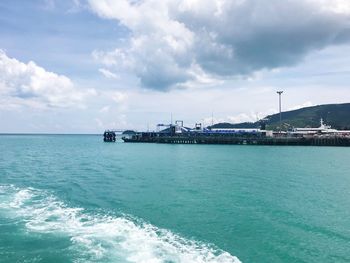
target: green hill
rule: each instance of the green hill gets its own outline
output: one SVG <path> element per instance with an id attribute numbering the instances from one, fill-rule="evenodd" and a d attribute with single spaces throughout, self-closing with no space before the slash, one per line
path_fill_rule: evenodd
<path id="1" fill-rule="evenodd" d="M 350 103 L 346 103 L 344 104 L 333 104 L 321 105 L 309 107 L 302 108 L 297 110 L 282 112 L 282 125 L 283 129 L 287 129 L 293 127 L 319 127 L 321 117 L 327 125 L 331 125 L 334 129 L 350 130 Z M 224 123 L 219 123 L 212 126 L 212 128 L 254 128 L 260 126 L 259 121 L 254 123 L 240 123 L 236 124 Z M 266 117 L 267 121 L 267 129 L 277 129 L 279 126 L 279 114 L 274 114 Z"/>

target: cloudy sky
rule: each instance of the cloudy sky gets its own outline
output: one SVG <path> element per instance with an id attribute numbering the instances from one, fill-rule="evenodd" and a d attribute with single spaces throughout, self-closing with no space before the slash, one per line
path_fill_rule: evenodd
<path id="1" fill-rule="evenodd" d="M 170 122 L 170 118 L 182 120 L 190 127 L 197 122 L 211 123 L 212 113 L 215 122 L 222 121 L 231 122 L 252 121 L 278 111 L 277 90 L 283 90 L 283 109 L 287 110 L 319 104 L 350 102 L 350 0 L 340 0 L 147 0 L 1 0 L 0 5 L 0 133 L 16 132 L 73 133 L 99 133 L 108 128 L 154 129 L 156 124 Z"/>

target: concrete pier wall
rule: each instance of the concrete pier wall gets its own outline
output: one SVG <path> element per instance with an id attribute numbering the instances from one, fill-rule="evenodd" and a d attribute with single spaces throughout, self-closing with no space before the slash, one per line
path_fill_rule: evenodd
<path id="1" fill-rule="evenodd" d="M 247 137 L 221 136 L 164 136 L 160 137 L 156 137 L 142 138 L 143 137 L 124 139 L 125 142 L 133 142 L 156 143 L 179 144 L 218 144 L 253 145 L 289 145 L 332 146 L 350 146 L 350 137 L 313 137 L 307 138 L 303 137 L 299 138 L 295 137 L 253 137 L 251 138 Z"/>

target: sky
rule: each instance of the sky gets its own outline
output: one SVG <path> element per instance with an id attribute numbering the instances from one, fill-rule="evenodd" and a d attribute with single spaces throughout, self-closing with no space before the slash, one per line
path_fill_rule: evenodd
<path id="1" fill-rule="evenodd" d="M 185 125 L 191 127 L 200 122 L 209 125 L 214 121 L 235 123 L 256 120 L 270 114 L 278 112 L 278 90 L 283 90 L 281 110 L 285 111 L 313 105 L 350 102 L 350 0 L 340 0 L 147 0 L 1 0 L 0 5 L 0 133 L 101 133 L 106 129 L 116 129 L 155 130 L 157 123 L 168 123 L 172 120 L 183 120 Z"/>

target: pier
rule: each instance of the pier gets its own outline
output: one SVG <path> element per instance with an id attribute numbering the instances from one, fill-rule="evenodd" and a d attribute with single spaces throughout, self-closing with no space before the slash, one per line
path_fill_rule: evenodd
<path id="1" fill-rule="evenodd" d="M 322 138 L 312 137 L 308 138 L 302 137 L 260 137 L 252 138 L 246 137 L 224 136 L 214 136 L 201 135 L 197 136 L 152 136 L 133 138 L 123 138 L 124 142 L 143 143 L 152 143 L 175 144 L 219 144 L 242 145 L 269 145 L 292 146 L 350 146 L 350 137 L 326 137 Z"/>
<path id="2" fill-rule="evenodd" d="M 128 133 L 116 130 L 107 130 L 104 134 L 104 142 L 116 142 L 116 133 L 123 134 L 122 140 L 127 143 L 148 143 L 171 144 L 218 144 L 241 145 L 268 145 L 291 146 L 350 146 L 350 131 L 340 131 L 333 129 L 329 126 L 325 125 L 321 119 L 319 128 L 295 128 L 289 131 L 278 131 L 266 130 L 266 126 L 263 121 L 260 128 L 220 128 L 205 128 L 198 122 L 194 128 L 183 127 L 183 121 L 176 121 L 175 124 L 157 124 L 157 131 L 149 132 L 136 132 L 128 130 Z"/>
<path id="3" fill-rule="evenodd" d="M 289 131 L 276 131 L 266 130 L 266 126 L 263 121 L 260 128 L 253 128 L 231 129 L 224 128 L 220 129 L 203 128 L 200 123 L 196 123 L 195 128 L 188 128 L 183 126 L 183 121 L 177 121 L 173 124 L 164 125 L 159 123 L 157 132 L 137 132 L 130 136 L 123 136 L 124 142 L 145 143 L 158 143 L 181 144 L 222 144 L 245 145 L 293 145 L 316 146 L 350 146 L 350 131 L 340 131 L 333 129 L 329 126 L 325 125 L 322 119 L 320 121 L 320 127 L 316 128 L 295 128 Z M 161 131 L 159 127 L 167 127 Z"/>

